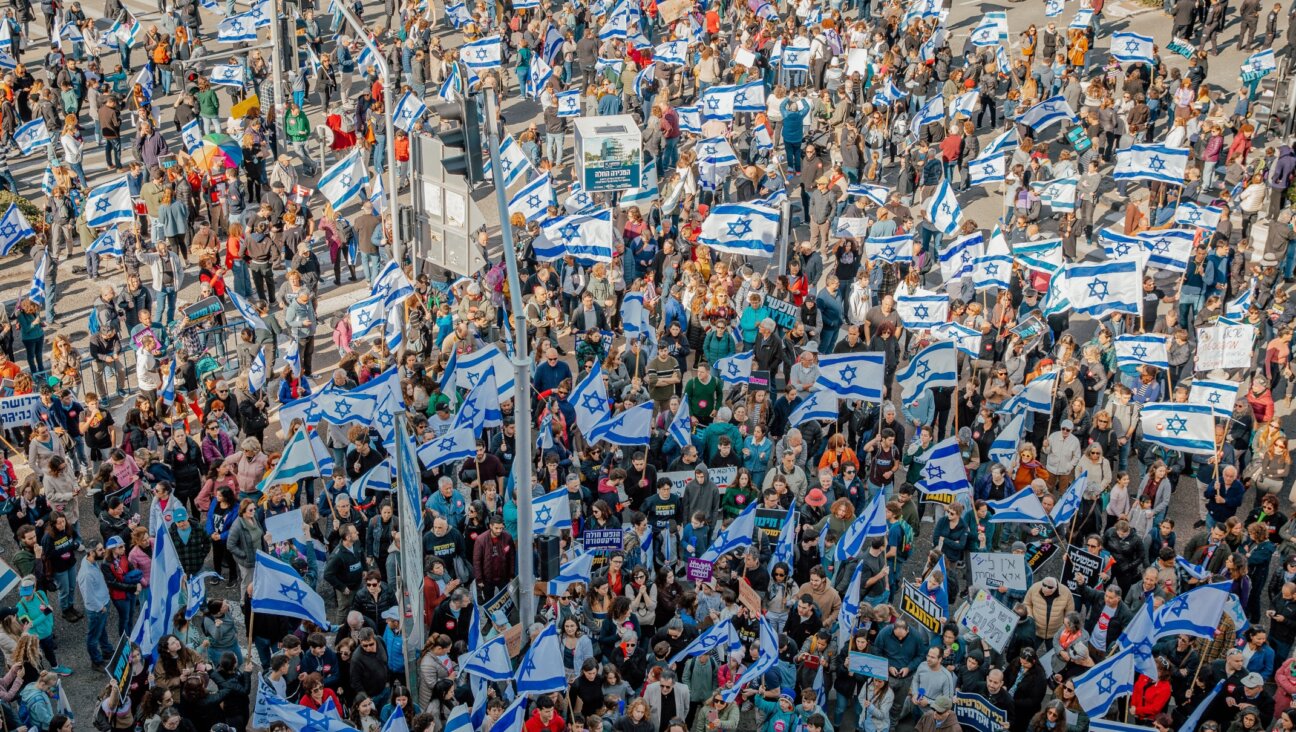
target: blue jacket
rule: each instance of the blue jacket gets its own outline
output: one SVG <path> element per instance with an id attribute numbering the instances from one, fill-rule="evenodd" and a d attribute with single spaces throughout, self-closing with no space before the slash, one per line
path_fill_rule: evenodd
<path id="1" fill-rule="evenodd" d="M 1271 646 L 1266 644 L 1259 650 L 1253 653 L 1247 664 L 1248 671 L 1258 673 L 1263 678 L 1267 679 L 1271 677 L 1274 671 L 1275 653 Z M 1253 592 L 1258 591 L 1254 587 Z"/>
<path id="2" fill-rule="evenodd" d="M 1230 484 L 1226 486 L 1221 481 L 1207 488 L 1204 494 L 1208 512 L 1213 519 L 1218 522 L 1223 522 L 1235 515 L 1244 498 L 1245 492 L 1245 485 L 1239 480 L 1235 480 Z M 1219 503 L 1215 500 L 1217 495 L 1223 496 L 1224 503 Z"/>
<path id="3" fill-rule="evenodd" d="M 811 104 L 802 98 L 796 106 L 791 106 L 788 100 L 782 101 L 781 110 L 783 114 L 782 137 L 785 142 L 792 143 L 801 143 L 804 138 L 804 123 L 811 110 Z"/>
<path id="4" fill-rule="evenodd" d="M 902 639 L 897 638 L 894 633 L 894 625 L 889 625 L 879 632 L 875 645 L 875 654 L 890 659 L 890 665 L 895 668 L 908 668 L 912 674 L 925 657 L 927 649 L 925 645 L 913 629 Z"/>

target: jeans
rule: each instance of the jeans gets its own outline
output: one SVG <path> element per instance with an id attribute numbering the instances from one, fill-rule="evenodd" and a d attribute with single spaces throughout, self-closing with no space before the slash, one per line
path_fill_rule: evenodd
<path id="1" fill-rule="evenodd" d="M 87 612 L 86 616 L 87 624 L 86 648 L 92 665 L 101 665 L 111 658 L 114 650 L 113 646 L 109 641 L 107 626 L 109 613 L 107 607 L 100 610 Z"/>
<path id="2" fill-rule="evenodd" d="M 306 141 L 294 141 L 289 144 L 293 150 L 302 161 L 302 169 L 309 175 L 313 175 L 315 171 L 315 166 L 310 156 Z"/>
<path id="3" fill-rule="evenodd" d="M 176 291 L 174 287 L 164 287 L 154 291 L 154 308 L 153 317 L 155 322 L 168 325 L 174 321 L 176 306 Z"/>
<path id="4" fill-rule="evenodd" d="M 382 262 L 378 254 L 362 254 L 361 257 L 366 279 L 372 283 L 374 282 L 381 271 L 382 267 Z"/>
<path id="5" fill-rule="evenodd" d="M 252 292 L 252 286 L 247 263 L 237 258 L 233 263 L 232 271 L 233 273 L 233 285 L 234 291 L 242 297 L 247 298 L 251 296 Z"/>
<path id="6" fill-rule="evenodd" d="M 118 636 L 127 634 L 134 619 L 134 597 L 128 597 L 123 599 L 115 599 L 110 601 L 116 612 L 118 620 Z"/>
<path id="7" fill-rule="evenodd" d="M 659 177 L 664 174 L 665 170 L 673 169 L 679 160 L 678 147 L 679 137 L 672 138 L 666 138 L 664 141 L 664 147 L 659 157 L 661 168 L 659 171 Z"/>
<path id="8" fill-rule="evenodd" d="M 802 141 L 793 142 L 785 139 L 784 145 L 788 168 L 793 172 L 800 173 L 801 169 L 802 155 Z"/>
<path id="9" fill-rule="evenodd" d="M 546 132 L 545 137 L 545 158 L 557 165 L 561 165 L 563 158 L 565 147 L 565 133 L 558 133 Z"/>
<path id="10" fill-rule="evenodd" d="M 53 578 L 58 588 L 60 610 L 66 612 L 74 608 L 75 592 L 75 567 L 66 570 L 53 573 Z"/>
<path id="11" fill-rule="evenodd" d="M 204 135 L 209 134 L 216 134 L 220 132 L 220 118 L 204 117 L 200 117 L 202 128 Z"/>
<path id="12" fill-rule="evenodd" d="M 44 337 L 33 339 L 22 339 L 25 350 L 30 373 L 33 375 L 46 371 L 46 366 L 44 360 Z"/>
<path id="13" fill-rule="evenodd" d="M 18 184 L 11 171 L 6 165 L 0 172 L 0 183 L 4 183 L 13 193 L 17 194 L 19 190 Z"/>

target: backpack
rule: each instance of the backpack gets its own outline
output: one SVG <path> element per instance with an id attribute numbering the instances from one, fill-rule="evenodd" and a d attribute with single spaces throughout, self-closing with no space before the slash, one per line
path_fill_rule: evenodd
<path id="1" fill-rule="evenodd" d="M 163 65 L 171 63 L 171 55 L 169 45 L 166 41 L 161 41 L 155 45 L 152 54 L 152 59 L 155 63 Z"/>
<path id="2" fill-rule="evenodd" d="M 914 531 L 911 525 L 906 521 L 900 519 L 899 524 L 901 528 L 901 539 L 899 547 L 897 547 L 897 558 L 903 561 L 908 559 L 911 555 L 913 549 L 914 537 Z"/>
<path id="3" fill-rule="evenodd" d="M 350 244 L 355 237 L 355 233 L 353 227 L 347 219 L 342 217 L 338 217 L 335 222 L 340 242 L 344 246 Z"/>
<path id="4" fill-rule="evenodd" d="M 97 308 L 92 307 L 88 317 L 88 334 L 93 335 L 99 332 L 101 324 L 100 323 Z"/>

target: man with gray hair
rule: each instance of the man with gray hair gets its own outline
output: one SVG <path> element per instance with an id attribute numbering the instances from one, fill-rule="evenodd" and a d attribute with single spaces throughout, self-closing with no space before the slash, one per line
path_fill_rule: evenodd
<path id="1" fill-rule="evenodd" d="M 783 339 L 778 336 L 777 327 L 772 318 L 766 318 L 759 323 L 756 339 L 753 347 L 754 361 L 753 370 L 766 371 L 770 376 L 769 382 L 770 390 L 774 389 L 775 374 L 786 362 L 790 362 L 791 356 L 786 353 Z"/>
<path id="2" fill-rule="evenodd" d="M 661 729 L 663 719 L 668 721 L 677 718 L 683 719 L 687 716 L 690 704 L 690 693 L 688 687 L 677 681 L 675 672 L 668 668 L 662 670 L 659 680 L 648 685 L 644 690 L 643 697 L 649 708 L 649 717 L 653 729 Z"/>

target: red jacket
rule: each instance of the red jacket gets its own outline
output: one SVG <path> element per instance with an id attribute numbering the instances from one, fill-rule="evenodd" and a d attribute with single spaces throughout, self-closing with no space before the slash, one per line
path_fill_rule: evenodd
<path id="1" fill-rule="evenodd" d="M 474 572 L 478 579 L 493 585 L 502 585 L 512 578 L 514 571 L 515 542 L 507 532 L 502 532 L 499 537 L 495 537 L 488 531 L 478 537 L 474 544 L 473 553 L 473 564 Z"/>
<path id="2" fill-rule="evenodd" d="M 1171 687 L 1168 681 L 1154 681 L 1146 675 L 1139 674 L 1136 680 L 1131 701 L 1135 716 L 1138 720 L 1150 723 L 1154 718 L 1164 711 L 1171 696 Z"/>
<path id="3" fill-rule="evenodd" d="M 563 732 L 566 727 L 564 720 L 555 712 L 546 726 L 540 719 L 538 709 L 532 715 L 524 724 L 523 728 L 524 732 Z"/>

